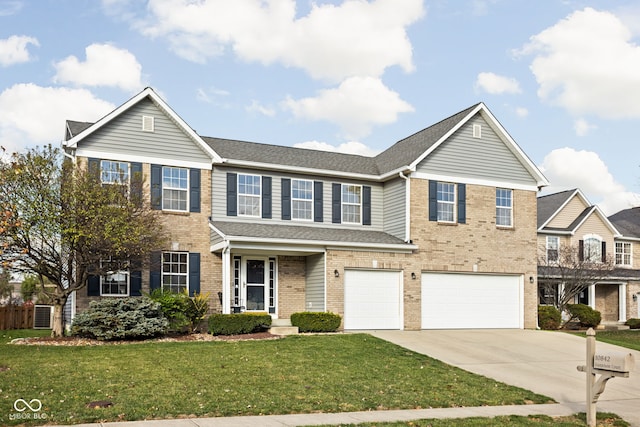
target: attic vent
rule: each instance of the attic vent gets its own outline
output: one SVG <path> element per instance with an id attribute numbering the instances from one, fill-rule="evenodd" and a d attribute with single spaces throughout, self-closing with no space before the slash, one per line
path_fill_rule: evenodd
<path id="1" fill-rule="evenodd" d="M 53 306 L 47 305 L 34 305 L 34 318 L 33 329 L 52 329 L 53 317 Z"/>
<path id="2" fill-rule="evenodd" d="M 154 117 L 152 116 L 142 116 L 142 130 L 146 132 L 154 132 Z"/>
<path id="3" fill-rule="evenodd" d="M 479 124 L 474 124 L 473 127 L 473 137 L 476 138 L 482 138 L 482 126 Z"/>

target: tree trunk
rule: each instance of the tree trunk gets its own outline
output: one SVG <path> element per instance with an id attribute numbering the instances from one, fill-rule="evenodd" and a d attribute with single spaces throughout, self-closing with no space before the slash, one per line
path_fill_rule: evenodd
<path id="1" fill-rule="evenodd" d="M 66 299 L 63 301 L 59 299 L 54 299 L 54 312 L 52 330 L 52 337 L 60 337 L 64 336 L 64 307 Z"/>

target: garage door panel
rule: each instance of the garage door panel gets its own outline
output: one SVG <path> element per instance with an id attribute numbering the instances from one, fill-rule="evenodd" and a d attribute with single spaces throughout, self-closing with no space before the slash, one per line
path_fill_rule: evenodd
<path id="1" fill-rule="evenodd" d="M 481 275 L 442 273 L 422 273 L 422 329 L 463 329 L 486 328 L 520 328 L 522 315 L 521 276 L 508 275 Z"/>
<path id="2" fill-rule="evenodd" d="M 401 321 L 401 285 L 400 272 L 355 270 L 345 270 L 344 278 L 345 290 L 344 323 L 345 329 L 400 329 Z"/>

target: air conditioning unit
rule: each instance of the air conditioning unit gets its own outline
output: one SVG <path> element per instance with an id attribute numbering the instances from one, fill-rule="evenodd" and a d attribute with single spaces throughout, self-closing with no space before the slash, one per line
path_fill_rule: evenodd
<path id="1" fill-rule="evenodd" d="M 50 305 L 34 305 L 34 316 L 33 329 L 52 329 L 54 309 L 54 307 Z"/>

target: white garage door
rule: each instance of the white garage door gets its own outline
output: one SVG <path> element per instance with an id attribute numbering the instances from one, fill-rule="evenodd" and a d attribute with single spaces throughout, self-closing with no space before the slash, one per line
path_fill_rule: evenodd
<path id="1" fill-rule="evenodd" d="M 466 274 L 442 273 L 422 273 L 422 329 L 470 329 L 493 328 L 523 328 L 523 300 L 522 296 L 523 288 L 522 276 Z"/>
<path id="2" fill-rule="evenodd" d="M 344 329 L 401 329 L 401 298 L 402 294 L 401 273 L 392 271 L 345 270 L 344 275 L 345 300 L 344 305 Z"/>

